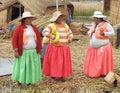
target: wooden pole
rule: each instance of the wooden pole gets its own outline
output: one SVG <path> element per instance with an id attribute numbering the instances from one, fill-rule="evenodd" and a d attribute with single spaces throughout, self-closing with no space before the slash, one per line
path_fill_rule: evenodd
<path id="1" fill-rule="evenodd" d="M 58 0 L 56 0 L 56 9 L 58 12 Z"/>
<path id="2" fill-rule="evenodd" d="M 104 0 L 104 12 L 108 12 L 110 9 L 110 0 Z"/>
<path id="3" fill-rule="evenodd" d="M 64 6 L 66 13 L 66 20 L 68 25 L 70 26 L 70 20 L 68 10 L 66 2 L 66 0 L 63 0 L 64 4 Z"/>

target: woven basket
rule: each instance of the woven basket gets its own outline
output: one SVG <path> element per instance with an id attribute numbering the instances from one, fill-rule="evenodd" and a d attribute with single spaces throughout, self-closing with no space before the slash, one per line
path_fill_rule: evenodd
<path id="1" fill-rule="evenodd" d="M 117 74 L 115 74 L 115 78 L 120 84 L 120 76 Z"/>
<path id="2" fill-rule="evenodd" d="M 104 80 L 110 84 L 112 84 L 115 80 L 115 76 L 113 75 L 116 75 L 112 72 L 109 72 L 104 79 Z"/>

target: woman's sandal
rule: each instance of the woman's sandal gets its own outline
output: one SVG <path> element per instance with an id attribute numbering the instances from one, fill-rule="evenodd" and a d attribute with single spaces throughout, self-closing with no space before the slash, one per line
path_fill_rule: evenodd
<path id="1" fill-rule="evenodd" d="M 56 81 L 55 77 L 51 77 L 51 83 L 55 83 Z"/>
<path id="2" fill-rule="evenodd" d="M 61 82 L 65 82 L 65 80 L 62 76 L 60 79 Z"/>

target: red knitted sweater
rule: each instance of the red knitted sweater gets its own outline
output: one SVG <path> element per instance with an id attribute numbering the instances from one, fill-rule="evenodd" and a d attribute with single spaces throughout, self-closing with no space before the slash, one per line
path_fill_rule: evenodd
<path id="1" fill-rule="evenodd" d="M 18 48 L 19 55 L 22 55 L 23 49 L 23 35 L 24 29 L 27 27 L 23 24 L 21 24 L 17 26 L 14 30 L 12 38 L 12 43 L 13 49 Z M 41 37 L 38 30 L 35 25 L 33 25 L 31 24 L 32 27 L 35 33 L 37 38 L 37 41 L 36 46 L 37 44 L 36 49 L 37 53 L 40 53 L 42 46 Z"/>

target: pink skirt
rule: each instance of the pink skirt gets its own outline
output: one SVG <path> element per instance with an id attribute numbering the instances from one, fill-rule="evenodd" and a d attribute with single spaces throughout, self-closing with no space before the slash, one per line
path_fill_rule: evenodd
<path id="1" fill-rule="evenodd" d="M 43 74 L 49 75 L 53 77 L 67 77 L 71 75 L 72 71 L 72 63 L 71 59 L 70 50 L 69 46 L 56 46 L 52 44 L 49 44 L 46 51 L 44 58 L 43 67 Z"/>
<path id="2" fill-rule="evenodd" d="M 113 60 L 112 47 L 110 43 L 108 43 L 108 44 L 99 48 L 92 48 L 90 45 L 88 48 L 84 62 L 84 73 L 90 77 L 98 77 L 102 75 L 106 75 L 108 72 L 113 71 L 113 66 L 114 64 Z"/>

